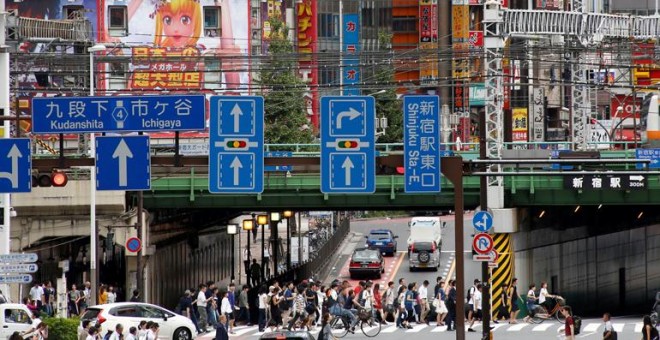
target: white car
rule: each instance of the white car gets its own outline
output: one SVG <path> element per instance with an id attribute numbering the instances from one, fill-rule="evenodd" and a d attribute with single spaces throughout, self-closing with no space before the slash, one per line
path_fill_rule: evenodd
<path id="1" fill-rule="evenodd" d="M 159 326 L 158 339 L 169 340 L 192 340 L 196 334 L 196 328 L 190 319 L 158 306 L 146 303 L 128 302 L 116 303 L 92 306 L 87 308 L 81 319 L 81 325 L 83 320 L 90 320 L 92 325 L 100 325 L 102 328 L 102 336 L 109 330 L 115 330 L 116 324 L 122 324 L 126 335 L 131 327 L 138 327 L 141 320 L 156 322 Z"/>

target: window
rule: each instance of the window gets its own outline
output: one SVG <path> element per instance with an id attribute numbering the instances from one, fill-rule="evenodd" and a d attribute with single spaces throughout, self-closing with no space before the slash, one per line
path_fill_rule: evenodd
<path id="1" fill-rule="evenodd" d="M 108 11 L 109 32 L 111 37 L 122 37 L 127 36 L 128 32 L 127 17 L 127 6 L 109 6 Z"/>
<path id="2" fill-rule="evenodd" d="M 6 309 L 5 310 L 5 322 L 9 323 L 13 323 L 30 324 L 32 319 L 31 318 L 25 311 L 21 309 L 16 309 L 8 308 Z"/>
<path id="3" fill-rule="evenodd" d="M 69 19 L 71 20 L 75 19 L 84 18 L 84 7 L 80 5 L 66 5 L 68 6 L 63 6 L 63 13 L 65 17 L 65 19 Z"/>
<path id="4" fill-rule="evenodd" d="M 413 16 L 414 17 L 397 17 L 393 18 L 392 23 L 392 30 L 395 32 L 417 32 L 417 18 Z"/>
<path id="5" fill-rule="evenodd" d="M 113 309 L 109 312 L 109 314 L 114 316 L 121 317 L 140 317 L 142 316 L 140 312 L 139 311 L 137 306 L 123 306 L 125 307 L 121 307 Z"/>
<path id="6" fill-rule="evenodd" d="M 157 308 L 150 306 L 144 306 L 144 305 L 139 307 L 142 311 L 142 313 L 141 317 L 148 318 L 161 318 L 165 317 L 163 311 Z"/>
<path id="7" fill-rule="evenodd" d="M 221 28 L 221 20 L 220 22 L 221 14 L 221 7 L 204 7 L 204 33 L 206 37 L 222 37 Z"/>
<path id="8" fill-rule="evenodd" d="M 373 27 L 374 25 L 375 20 L 374 15 L 374 9 L 372 8 L 362 8 L 362 23 L 361 21 L 362 26 L 367 27 Z"/>
<path id="9" fill-rule="evenodd" d="M 318 36 L 328 38 L 338 37 L 338 16 L 328 13 L 318 13 L 318 25 L 319 31 Z"/>

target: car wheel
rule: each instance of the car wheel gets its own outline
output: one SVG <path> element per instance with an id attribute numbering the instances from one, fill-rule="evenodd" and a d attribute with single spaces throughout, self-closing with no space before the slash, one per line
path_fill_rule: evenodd
<path id="1" fill-rule="evenodd" d="M 184 328 L 179 328 L 177 329 L 176 329 L 173 336 L 173 340 L 192 340 L 192 336 L 190 331 L 188 329 Z"/>

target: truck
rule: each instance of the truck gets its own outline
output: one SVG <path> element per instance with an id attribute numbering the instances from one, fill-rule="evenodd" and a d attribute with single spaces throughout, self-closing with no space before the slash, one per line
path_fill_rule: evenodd
<path id="1" fill-rule="evenodd" d="M 421 217 L 412 217 L 409 223 L 410 235 L 407 241 L 409 253 L 414 242 L 433 242 L 437 245 L 438 249 L 442 247 L 442 227 L 443 223 L 440 219 L 440 217 L 434 216 L 425 216 Z"/>
<path id="2" fill-rule="evenodd" d="M 7 339 L 15 332 L 23 333 L 38 325 L 33 325 L 32 313 L 24 304 L 4 303 L 0 305 L 0 339 Z"/>

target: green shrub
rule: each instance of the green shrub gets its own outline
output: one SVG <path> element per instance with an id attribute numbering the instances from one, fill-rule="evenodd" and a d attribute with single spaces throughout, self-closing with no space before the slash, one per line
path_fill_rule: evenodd
<path id="1" fill-rule="evenodd" d="M 69 318 L 71 319 L 63 318 L 50 317 L 43 320 L 48 326 L 49 339 L 66 340 L 77 340 L 77 331 L 80 321 L 78 318 Z"/>

